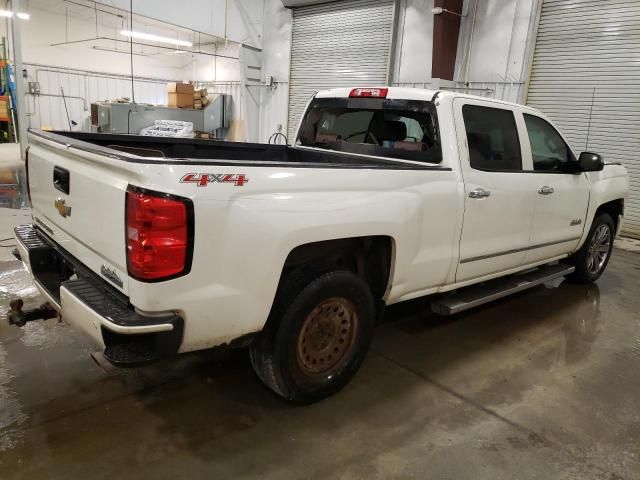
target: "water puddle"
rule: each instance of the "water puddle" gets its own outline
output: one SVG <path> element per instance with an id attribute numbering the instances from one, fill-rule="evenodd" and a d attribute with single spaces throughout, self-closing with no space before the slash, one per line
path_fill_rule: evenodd
<path id="1" fill-rule="evenodd" d="M 27 416 L 24 412 L 15 392 L 8 386 L 13 378 L 7 365 L 6 359 L 7 355 L 3 346 L 0 342 L 0 443 L 0 452 L 13 448 L 20 439 L 20 426 L 27 420 Z"/>

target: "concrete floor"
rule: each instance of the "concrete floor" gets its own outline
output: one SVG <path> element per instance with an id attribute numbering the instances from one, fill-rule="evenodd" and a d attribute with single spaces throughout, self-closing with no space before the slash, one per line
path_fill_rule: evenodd
<path id="1" fill-rule="evenodd" d="M 378 327 L 371 353 L 354 381 L 340 394 L 312 407 L 292 407 L 275 398 L 254 376 L 244 351 L 194 353 L 166 364 L 141 369 L 106 372 L 89 359 L 90 345 L 63 324 L 51 321 L 30 324 L 23 329 L 0 324 L 0 479 L 113 479 L 278 478 L 382 479 L 397 478 L 471 479 L 639 479 L 640 470 L 640 254 L 616 248 L 609 269 L 595 286 L 548 285 L 446 320 L 429 314 L 427 302 L 420 300 L 390 308 L 385 322 Z M 10 299 L 20 294 L 38 305 L 36 292 L 18 261 L 0 260 L 0 311 L 4 312 Z M 4 226 L 21 221 L 22 211 L 10 219 L 4 211 Z"/>

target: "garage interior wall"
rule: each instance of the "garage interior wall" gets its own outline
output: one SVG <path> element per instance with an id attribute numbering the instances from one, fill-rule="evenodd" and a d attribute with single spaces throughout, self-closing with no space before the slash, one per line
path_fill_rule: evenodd
<path id="1" fill-rule="evenodd" d="M 91 49 L 85 45 L 57 47 L 50 47 L 51 43 L 65 40 L 65 31 L 69 26 L 69 39 L 96 35 L 93 19 L 73 16 L 74 10 L 61 1 L 30 0 L 28 7 L 32 14 L 31 20 L 23 24 L 24 59 L 31 77 L 34 66 L 75 68 L 64 75 L 51 72 L 38 74 L 50 85 L 41 87 L 43 92 L 58 93 L 61 84 L 68 95 L 81 97 L 87 102 L 130 95 L 128 55 Z M 265 141 L 276 131 L 287 131 L 292 10 L 283 7 L 281 0 L 264 0 L 254 4 L 255 8 L 248 12 L 245 1 L 230 0 L 228 34 L 233 39 L 245 38 L 250 43 L 260 43 L 262 48 L 261 80 L 271 75 L 273 86 L 251 86 L 252 98 L 259 102 L 257 127 L 248 126 L 248 138 Z M 488 0 L 480 3 L 476 15 L 476 25 L 494 25 L 494 28 L 476 28 L 473 36 L 472 57 L 478 59 L 471 62 L 468 77 L 470 92 L 502 99 L 519 100 L 524 79 L 516 72 L 525 62 L 528 32 L 537 0 L 517 0 L 517 3 Z M 432 78 L 433 0 L 397 0 L 398 7 L 394 54 L 392 60 L 391 84 L 411 87 L 464 89 L 464 62 L 468 48 L 474 1 L 464 3 L 456 66 L 456 77 L 452 83 Z M 235 60 L 218 57 L 214 64 L 210 57 L 183 55 L 135 55 L 134 61 L 137 101 L 163 104 L 166 100 L 163 84 L 168 80 L 194 79 L 208 84 L 225 83 L 221 87 L 240 91 L 233 103 L 235 118 L 243 118 L 248 108 L 240 106 L 248 96 L 248 88 L 238 86 L 244 81 L 245 67 Z M 194 28 L 198 26 L 223 34 L 224 7 L 213 1 L 199 10 L 199 18 L 182 19 L 180 12 L 175 18 Z M 49 125 L 59 129 L 67 125 L 59 98 L 42 99 L 45 113 L 51 110 L 53 118 L 33 116 L 31 126 Z M 88 117 L 80 100 L 70 100 L 69 105 L 76 120 Z M 222 45 L 218 53 L 239 57 L 239 44 L 229 41 L 226 51 Z M 172 4 L 154 13 L 155 17 L 162 19 L 177 9 Z M 77 69 L 89 78 L 88 95 L 77 81 L 79 77 Z M 144 7 L 144 2 L 134 2 L 134 11 Z M 70 11 L 72 20 L 66 25 L 65 11 Z M 512 48 L 506 48 L 513 30 Z M 257 35 L 247 33 L 259 28 Z M 504 45 L 497 51 L 495 45 Z"/>
<path id="2" fill-rule="evenodd" d="M 136 0 L 133 3 L 133 13 L 181 27 L 219 37 L 229 41 L 258 48 L 262 48 L 262 27 L 264 4 L 266 0 L 188 0 L 184 1 Z M 98 3 L 128 11 L 130 7 L 130 0 L 97 0 Z"/>
<path id="3" fill-rule="evenodd" d="M 451 89 L 504 100 L 523 101 L 528 61 L 531 54 L 540 0 L 483 0 L 478 3 L 473 34 L 472 29 L 475 0 L 465 0 L 463 5 L 454 80 L 446 81 L 432 77 L 433 9 L 434 0 L 397 0 L 395 47 L 392 52 L 390 85 L 434 89 Z M 289 93 L 290 48 L 292 24 L 292 10 L 283 7 L 281 0 L 264 0 L 263 47 L 263 75 L 272 77 L 275 84 L 271 87 L 262 89 L 260 116 L 260 141 L 267 141 L 270 135 L 280 129 L 286 131 L 292 128 L 288 123 L 287 108 Z M 466 68 L 470 47 L 472 60 Z"/>
<path id="4" fill-rule="evenodd" d="M 286 134 L 287 128 L 287 113 L 288 109 L 290 50 L 292 19 L 292 10 L 283 7 L 281 0 L 265 0 L 262 63 L 262 75 L 267 76 L 272 76 L 274 86 L 260 89 L 261 96 L 259 128 L 259 141 L 266 142 L 274 132 L 281 132 Z"/>
<path id="5" fill-rule="evenodd" d="M 27 95 L 25 103 L 29 128 L 69 129 L 69 125 L 61 93 L 64 89 L 70 119 L 78 124 L 73 130 L 90 130 L 90 104 L 95 101 L 110 100 L 131 96 L 129 44 L 104 40 L 56 45 L 52 44 L 102 37 L 117 38 L 120 22 L 128 23 L 128 13 L 114 9 L 105 10 L 123 15 L 122 20 L 106 13 L 99 13 L 97 23 L 94 10 L 60 0 L 31 0 L 28 5 L 29 21 L 21 21 L 23 65 L 27 72 L 26 81 L 40 83 L 40 95 Z M 234 103 L 234 118 L 241 117 L 239 82 L 240 84 L 239 45 L 233 42 L 223 43 L 215 50 L 220 56 L 184 53 L 178 54 L 171 50 L 134 46 L 134 85 L 136 102 L 163 105 L 167 103 L 166 82 L 193 80 L 205 83 L 211 90 L 231 94 L 238 97 Z M 140 24 L 139 29 L 169 35 L 178 33 L 186 39 L 193 40 L 195 33 L 156 21 L 153 26 Z M 7 22 L 0 22 L 0 36 L 10 38 L 6 31 Z"/>
<path id="6" fill-rule="evenodd" d="M 360 85 L 384 85 L 388 83 L 390 74 L 390 64 L 395 7 L 393 0 L 346 0 L 325 4 L 294 8 L 291 47 L 291 55 L 288 114 L 288 142 L 293 143 L 296 128 L 304 109 L 314 92 L 322 89 Z"/>
<path id="7" fill-rule="evenodd" d="M 473 94 L 509 101 L 520 102 L 524 101 L 528 62 L 534 43 L 540 0 L 465 0 L 463 8 L 456 61 L 455 88 Z"/>
<path id="8" fill-rule="evenodd" d="M 548 113 L 568 135 L 576 151 L 587 148 L 605 153 L 608 161 L 622 161 L 630 171 L 632 191 L 627 207 L 625 233 L 640 236 L 640 168 L 634 154 L 640 139 L 638 110 L 627 102 L 640 97 L 636 84 L 640 74 L 633 52 L 637 50 L 639 5 L 633 0 L 616 0 L 616 8 L 629 15 L 614 15 L 594 0 L 544 0 L 502 0 L 464 0 L 453 82 L 432 77 L 433 0 L 356 0 L 306 7 L 297 12 L 339 12 L 329 26 L 317 23 L 317 17 L 307 24 L 316 37 L 305 41 L 298 53 L 291 51 L 294 11 L 283 7 L 281 0 L 229 0 L 228 18 L 225 25 L 224 1 L 194 0 L 196 8 L 181 8 L 176 3 L 163 2 L 163 8 L 150 8 L 146 2 L 134 2 L 135 11 L 190 28 L 202 28 L 212 34 L 227 35 L 229 40 L 216 51 L 232 58 L 162 54 L 151 52 L 134 56 L 136 101 L 157 104 L 166 103 L 166 81 L 197 80 L 216 90 L 219 86 L 234 95 L 234 118 L 243 121 L 244 139 L 265 142 L 276 130 L 291 134 L 310 93 L 320 88 L 357 83 L 388 83 L 401 86 L 462 91 L 505 100 L 524 102 L 529 60 L 532 56 L 538 19 L 541 25 L 532 66 L 528 102 Z M 90 102 L 131 96 L 129 54 L 109 51 L 123 46 L 82 44 L 51 47 L 52 43 L 93 36 L 99 27 L 89 15 L 80 15 L 64 0 L 31 0 L 28 4 L 31 20 L 23 22 L 23 58 L 29 81 L 40 82 L 41 96 L 26 96 L 29 127 L 69 128 L 59 89 L 64 88 L 71 119 L 80 124 L 76 129 L 87 129 Z M 374 46 L 365 52 L 351 29 L 346 40 L 326 33 L 337 24 L 376 25 Z M 378 77 L 347 76 L 364 64 L 376 66 Z M 359 19 L 355 12 L 359 6 L 383 9 Z M 327 55 L 318 55 L 325 37 L 330 37 L 331 50 Z M 107 1 L 104 8 L 128 7 L 126 0 Z M 310 67 L 290 68 L 299 54 Z M 0 23 L 0 34 L 7 36 L 4 21 Z M 339 83 L 327 81 L 327 75 L 340 79 Z M 587 124 L 587 111 L 592 114 L 591 127 Z M 237 60 L 244 48 L 246 61 Z M 268 76 L 274 81 L 268 86 L 263 83 Z M 306 68 L 314 78 L 304 78 Z M 111 29 L 105 33 L 111 37 L 117 32 Z M 575 40 L 588 35 L 587 42 Z M 293 92 L 290 81 L 298 82 Z M 390 78 L 385 77 L 390 63 Z M 617 30 L 609 30 L 613 21 Z M 341 68 L 336 59 L 345 61 Z"/>
<path id="9" fill-rule="evenodd" d="M 586 0 L 545 0 L 542 7 L 527 97 L 528 104 L 545 112 L 558 126 L 576 151 L 591 151 L 602 154 L 607 162 L 619 162 L 626 166 L 630 180 L 629 197 L 625 205 L 625 218 L 623 233 L 640 239 L 640 160 L 637 153 L 640 148 L 640 62 L 638 55 L 640 48 L 640 3 L 636 0 L 617 0 L 614 7 L 607 2 L 597 2 Z"/>

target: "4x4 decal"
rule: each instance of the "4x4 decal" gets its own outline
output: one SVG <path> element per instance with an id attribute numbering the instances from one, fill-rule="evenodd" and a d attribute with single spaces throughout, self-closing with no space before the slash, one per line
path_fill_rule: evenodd
<path id="1" fill-rule="evenodd" d="M 218 174 L 196 173 L 188 173 L 181 178 L 180 183 L 195 183 L 200 187 L 204 187 L 211 183 L 232 183 L 236 186 L 244 186 L 249 180 L 245 174 Z"/>

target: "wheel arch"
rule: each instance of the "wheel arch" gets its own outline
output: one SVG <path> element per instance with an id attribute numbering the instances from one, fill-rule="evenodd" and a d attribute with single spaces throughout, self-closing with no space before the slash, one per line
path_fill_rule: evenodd
<path id="1" fill-rule="evenodd" d="M 395 240 L 392 236 L 384 235 L 369 235 L 326 240 L 302 244 L 292 249 L 286 257 L 281 273 L 279 285 L 287 275 L 293 271 L 308 265 L 322 265 L 323 269 L 342 268 L 353 271 L 363 278 L 370 287 L 376 300 L 384 301 L 390 289 L 394 272 L 396 244 Z"/>
<path id="2" fill-rule="evenodd" d="M 594 215 L 594 219 L 602 213 L 606 213 L 610 215 L 614 223 L 614 231 L 617 232 L 619 227 L 620 222 L 620 218 L 624 213 L 624 199 L 620 198 L 613 200 L 609 201 L 598 206 L 596 210 Z"/>

